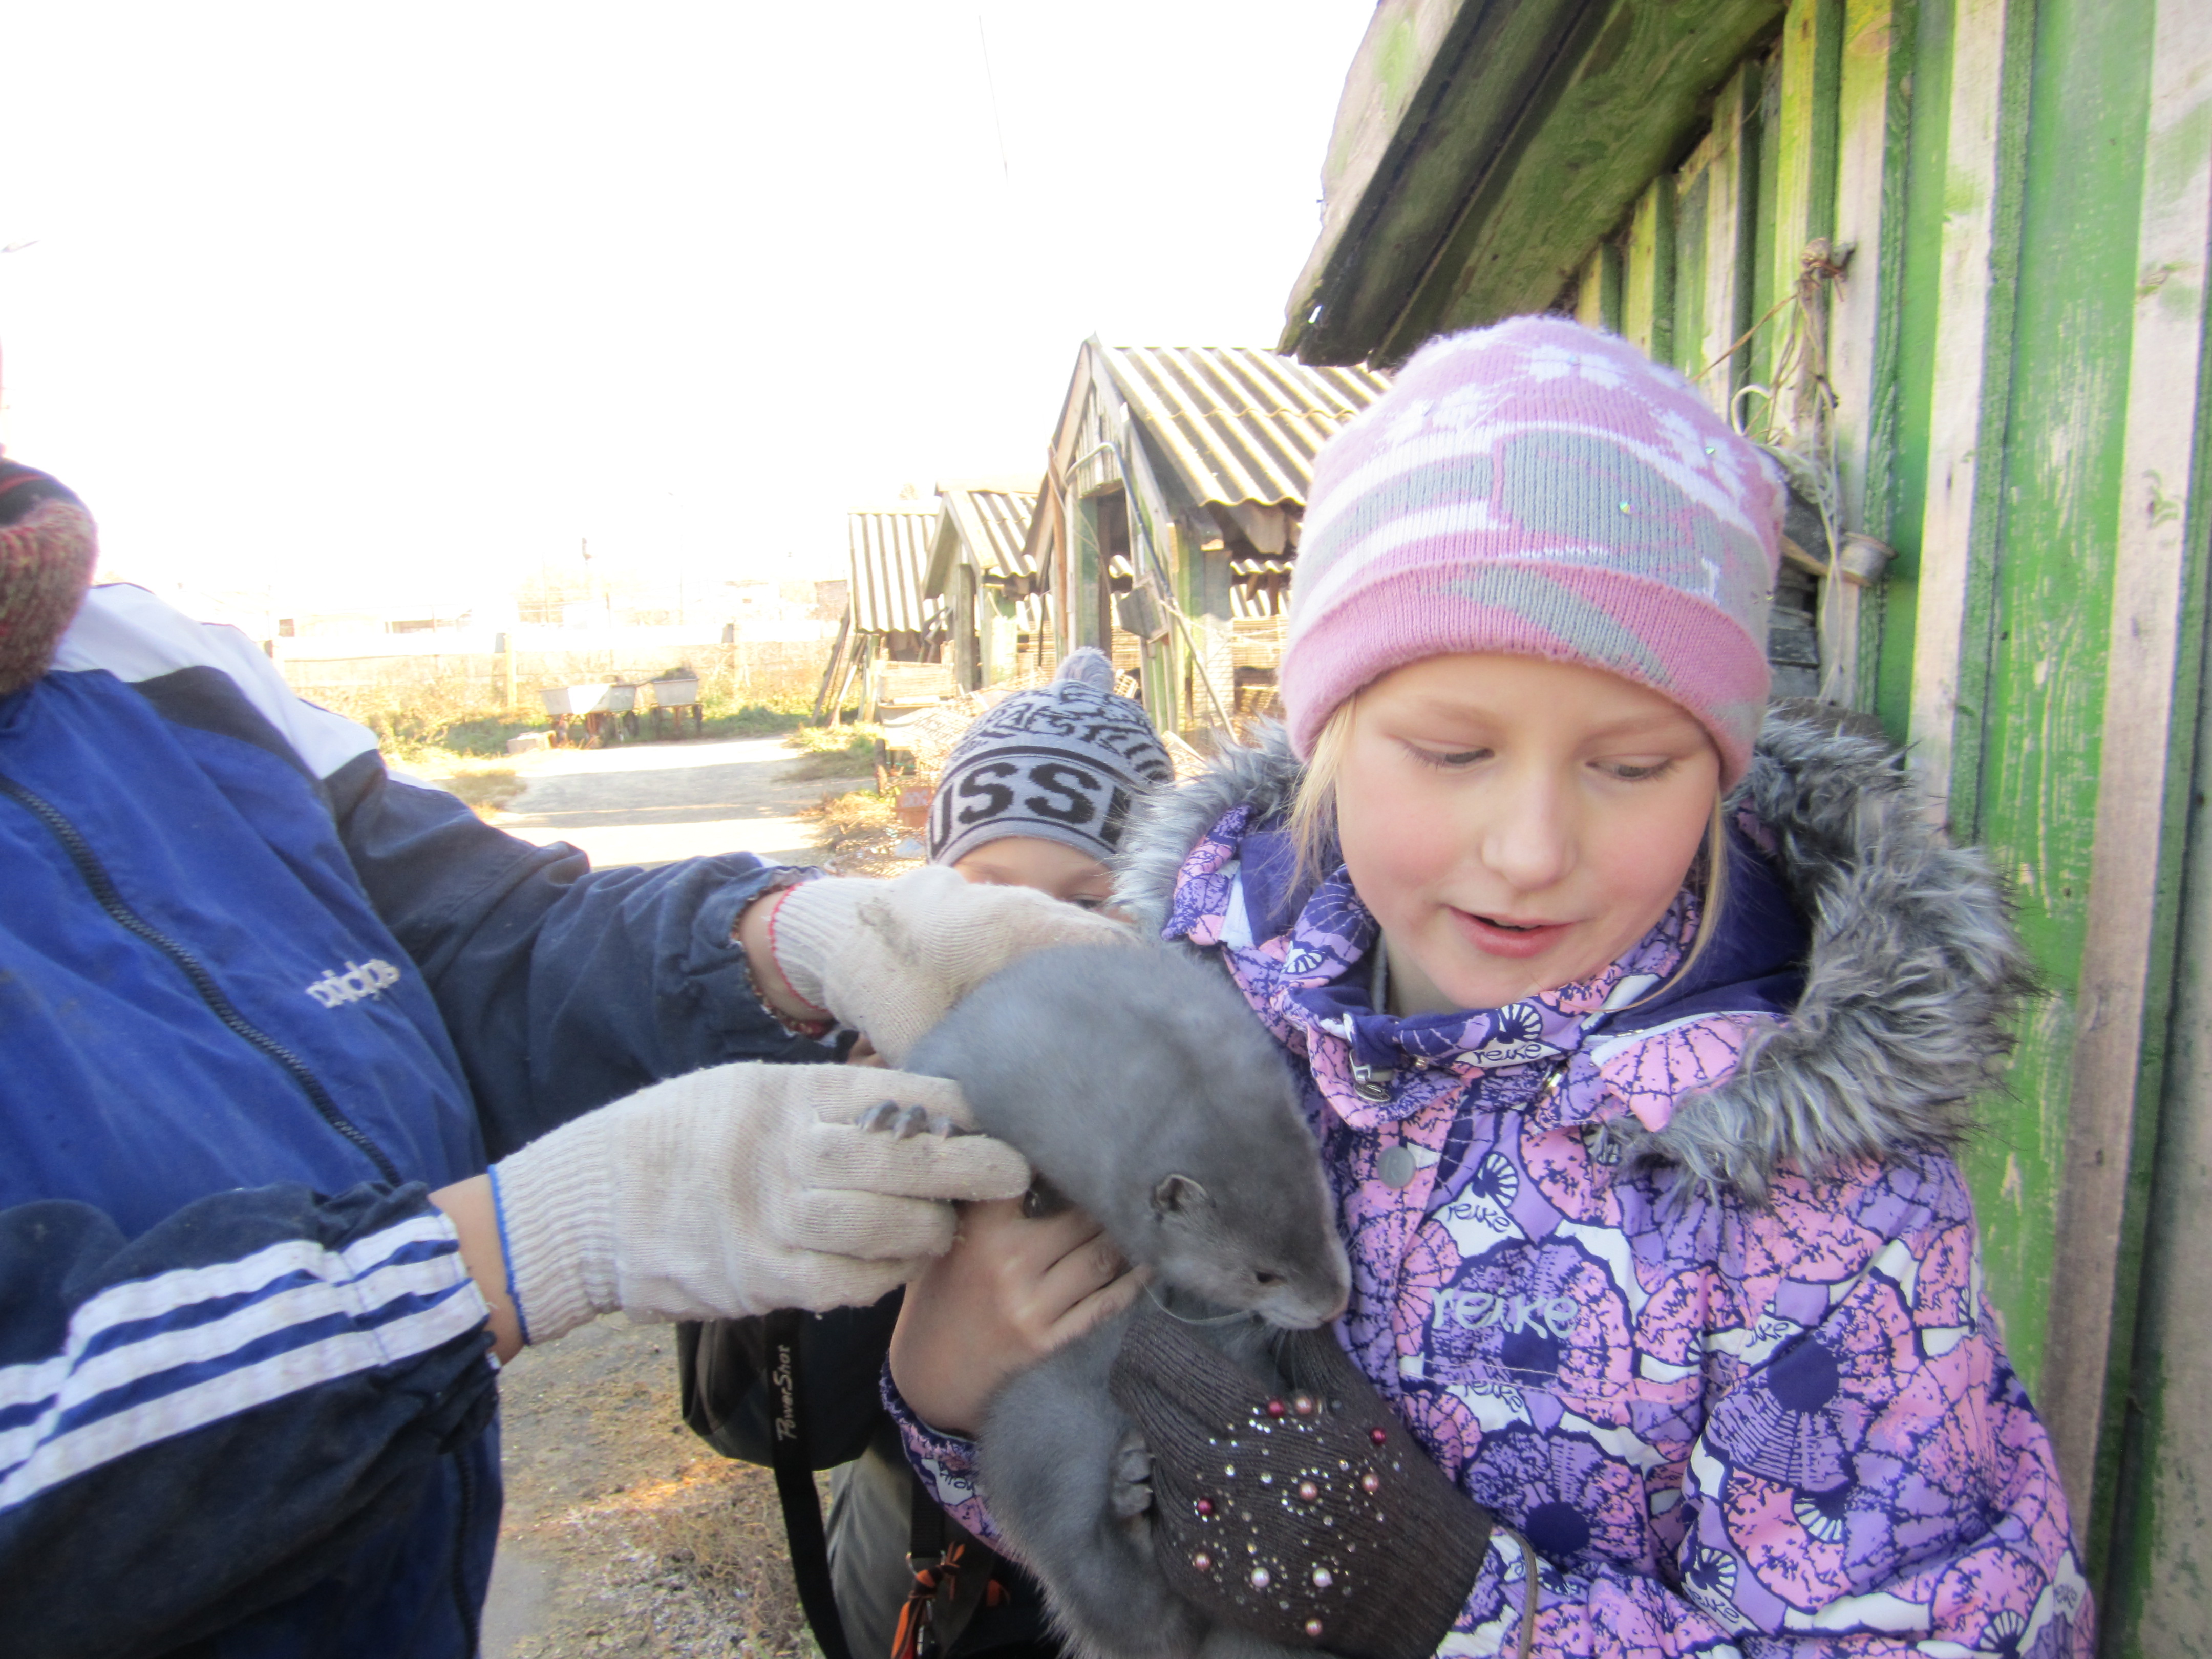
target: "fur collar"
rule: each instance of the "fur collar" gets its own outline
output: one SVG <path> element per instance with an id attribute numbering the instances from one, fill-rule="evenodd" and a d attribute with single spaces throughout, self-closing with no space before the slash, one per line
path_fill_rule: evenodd
<path id="1" fill-rule="evenodd" d="M 1731 802 L 1749 808 L 1773 833 L 1782 878 L 1812 933 L 1803 994 L 1787 1024 L 1759 1042 L 1728 1082 L 1683 1102 L 1662 1133 L 1612 1126 L 1627 1156 L 1639 1163 L 1679 1165 L 1699 1187 L 1729 1187 L 1759 1202 L 1778 1168 L 1815 1173 L 1846 1162 L 1955 1148 L 1972 1127 L 1972 1099 L 1990 1085 L 2011 1049 L 2013 1018 L 2033 982 L 2027 959 L 2012 933 L 2007 900 L 1978 852 L 1953 848 L 1929 822 L 1900 756 L 1863 720 L 1807 702 L 1771 711 L 1749 774 Z M 1206 773 L 1146 803 L 1133 820 L 1119 860 L 1118 901 L 1155 936 L 1165 921 L 1177 869 L 1204 832 L 1234 805 L 1249 802 L 1261 819 L 1288 809 L 1301 771 L 1279 728 L 1254 747 L 1224 750 Z"/>

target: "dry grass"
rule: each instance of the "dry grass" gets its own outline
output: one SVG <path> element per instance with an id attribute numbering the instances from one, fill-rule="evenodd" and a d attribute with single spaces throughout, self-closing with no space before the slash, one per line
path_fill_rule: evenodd
<path id="1" fill-rule="evenodd" d="M 506 723 L 521 730 L 521 721 L 507 721 L 495 702 L 488 702 L 481 690 L 465 681 L 455 679 L 395 686 L 366 686 L 349 689 L 321 688 L 308 693 L 310 699 L 372 729 L 385 756 L 418 764 L 456 726 L 482 723 Z"/>
<path id="2" fill-rule="evenodd" d="M 898 875 L 921 865 L 921 835 L 897 822 L 893 798 L 880 796 L 872 788 L 823 797 L 818 805 L 799 814 L 816 823 L 812 844 L 823 853 L 822 866 L 836 874 L 879 877 Z"/>
<path id="3" fill-rule="evenodd" d="M 774 1478 L 768 1470 L 723 1459 L 680 1423 L 671 1328 L 631 1324 L 620 1317 L 588 1325 L 562 1341 L 527 1352 L 502 1376 L 502 1462 L 507 1488 L 501 1545 L 514 1586 L 495 1612 L 492 1652 L 505 1659 L 817 1659 L 794 1595 Z"/>
<path id="4" fill-rule="evenodd" d="M 643 1482 L 603 1501 L 575 1507 L 534 1529 L 538 1544 L 572 1564 L 562 1613 L 550 1629 L 515 1644 L 511 1659 L 570 1659 L 571 1656 L 738 1654 L 751 1659 L 819 1659 L 793 1593 L 779 1502 L 769 1471 L 732 1462 L 696 1465 L 679 1478 Z"/>
<path id="5" fill-rule="evenodd" d="M 496 821 L 497 814 L 527 788 L 527 781 L 514 765 L 490 763 L 434 744 L 416 746 L 411 754 L 398 763 L 414 777 L 455 794 L 486 821 Z"/>

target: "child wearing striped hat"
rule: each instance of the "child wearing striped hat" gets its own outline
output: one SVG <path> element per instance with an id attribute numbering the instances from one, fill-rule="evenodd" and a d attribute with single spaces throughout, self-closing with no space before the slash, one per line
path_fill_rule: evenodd
<path id="1" fill-rule="evenodd" d="M 1107 865 L 1118 849 L 1133 805 L 1148 793 L 1173 781 L 1170 757 L 1141 705 L 1115 693 L 1113 664 L 1096 647 L 1073 651 L 1049 685 L 1012 694 L 976 719 L 957 742 L 941 770 L 928 826 L 928 861 L 951 866 L 973 883 L 1036 888 L 1087 908 L 1098 908 L 1109 899 L 1113 880 Z"/>
<path id="2" fill-rule="evenodd" d="M 1115 1368 L 1115 1396 L 1140 1429 L 1152 1500 L 1140 1523 L 1162 1573 L 1206 1620 L 1279 1645 L 1388 1659 L 1443 1654 L 2088 1654 L 2090 1602 L 2051 1449 L 1984 1301 L 1972 1202 L 1953 1155 L 2002 1056 L 2027 975 L 1995 878 L 1933 827 L 1895 753 L 1831 711 L 1768 709 L 1765 640 L 1784 493 L 1768 462 L 1671 370 L 1564 318 L 1528 318 L 1431 343 L 1316 459 L 1279 681 L 1287 728 L 1155 803 L 1127 835 L 1115 903 L 1149 928 L 1219 963 L 1279 1044 L 1304 1095 L 1354 1271 L 1339 1368 L 1297 1413 L 1171 1321 L 1133 1320 Z M 891 1369 L 909 1459 L 965 1526 L 994 1536 L 963 1431 L 1020 1355 L 916 1340 L 939 1314 L 978 1323 L 944 1261 L 908 1293 Z M 1372 1425 L 1387 1411 L 1426 1456 Z"/>

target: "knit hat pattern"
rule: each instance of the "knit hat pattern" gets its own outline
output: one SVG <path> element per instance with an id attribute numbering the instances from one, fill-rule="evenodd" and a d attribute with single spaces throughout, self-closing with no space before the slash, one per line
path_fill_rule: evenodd
<path id="1" fill-rule="evenodd" d="M 1034 836 L 1060 842 L 1105 862 L 1118 848 L 1130 809 L 1141 795 L 1172 781 L 1172 763 L 1140 703 L 1115 693 L 1112 661 L 1094 647 L 1072 652 L 1049 685 L 1011 695 L 978 718 L 959 738 L 941 770 L 929 818 L 927 857 L 932 864 L 951 865 L 988 842 L 1007 836 Z"/>
<path id="2" fill-rule="evenodd" d="M 6 696 L 39 679 L 46 672 L 63 635 L 82 605 L 98 561 L 97 537 L 93 521 L 75 495 L 47 474 L 0 459 L 0 696 Z"/>
<path id="3" fill-rule="evenodd" d="M 1594 666 L 1655 690 L 1686 708 L 1714 738 L 1726 787 L 1746 772 L 1771 685 L 1765 647 L 1786 495 L 1778 468 L 1709 407 L 1685 380 L 1620 339 L 1561 317 L 1528 317 L 1435 340 L 1408 362 L 1389 392 L 1328 442 L 1317 456 L 1297 559 L 1279 688 L 1294 750 L 1304 758 L 1332 713 L 1360 689 L 1397 667 L 1443 653 L 1503 653 Z"/>

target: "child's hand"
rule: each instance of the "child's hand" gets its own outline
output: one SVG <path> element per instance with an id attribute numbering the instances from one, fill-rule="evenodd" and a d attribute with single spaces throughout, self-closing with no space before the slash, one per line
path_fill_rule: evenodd
<path id="1" fill-rule="evenodd" d="M 787 1013 L 830 1016 L 866 1034 L 893 1067 L 903 1063 L 915 1043 L 968 991 L 1027 951 L 1064 944 L 1136 944 L 1133 930 L 1025 888 L 972 885 L 950 868 L 929 866 L 890 880 L 834 877 L 793 886 L 750 906 L 738 922 L 738 940 L 757 963 L 764 951 L 777 968 L 761 989 L 775 1001 L 779 977 L 795 1005 L 778 1007 Z"/>
<path id="2" fill-rule="evenodd" d="M 1006 1378 L 1131 1304 L 1143 1282 L 1094 1220 L 1073 1208 L 1036 1220 L 1024 1218 L 1020 1199 L 964 1205 L 954 1245 L 908 1285 L 889 1352 L 893 1379 L 908 1406 L 926 1422 L 940 1431 L 972 1437 L 990 1397 Z"/>

